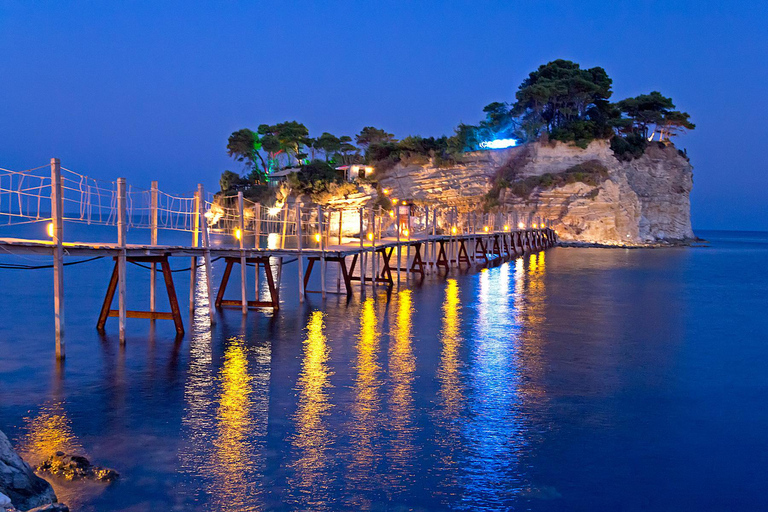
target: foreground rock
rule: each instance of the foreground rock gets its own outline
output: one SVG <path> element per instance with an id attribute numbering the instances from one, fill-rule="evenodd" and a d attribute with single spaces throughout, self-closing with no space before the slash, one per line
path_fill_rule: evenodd
<path id="1" fill-rule="evenodd" d="M 114 470 L 92 465 L 88 459 L 82 456 L 66 454 L 60 451 L 55 454 L 44 461 L 36 468 L 39 472 L 48 474 L 71 481 L 82 480 L 88 480 L 105 482 L 109 483 L 115 481 L 120 475 Z"/>
<path id="2" fill-rule="evenodd" d="M 41 478 L 35 475 L 31 467 L 23 461 L 19 455 L 13 450 L 8 439 L 2 431 L 0 431 L 0 494 L 0 504 L 7 498 L 17 510 L 27 510 L 56 502 L 56 496 L 50 484 Z M 3 505 L 0 505 L 0 510 L 2 510 Z"/>

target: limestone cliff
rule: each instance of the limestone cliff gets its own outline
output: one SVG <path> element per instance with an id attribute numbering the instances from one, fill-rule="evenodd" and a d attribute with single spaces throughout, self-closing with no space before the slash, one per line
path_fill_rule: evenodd
<path id="1" fill-rule="evenodd" d="M 629 161 L 620 161 L 614 155 L 607 141 L 594 141 L 585 149 L 561 143 L 534 143 L 504 150 L 486 151 L 467 154 L 463 163 L 444 168 L 431 165 L 399 164 L 379 177 L 379 183 L 400 197 L 418 202 L 456 206 L 463 210 L 473 210 L 488 204 L 487 195 L 491 191 L 490 206 L 524 216 L 536 216 L 550 220 L 563 240 L 617 244 L 643 244 L 689 240 L 695 238 L 691 228 L 689 195 L 692 187 L 692 167 L 687 158 L 671 145 L 650 144 L 642 157 Z M 590 165 L 601 170 L 588 180 L 573 170 Z M 520 191 L 524 183 L 529 187 Z"/>

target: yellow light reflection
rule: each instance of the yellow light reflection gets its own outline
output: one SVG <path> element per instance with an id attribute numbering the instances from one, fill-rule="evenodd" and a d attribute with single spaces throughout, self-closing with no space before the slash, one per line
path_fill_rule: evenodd
<path id="1" fill-rule="evenodd" d="M 250 481 L 248 472 L 251 460 L 248 436 L 250 429 L 250 396 L 252 392 L 251 382 L 252 378 L 249 372 L 246 346 L 241 339 L 231 339 L 224 355 L 224 362 L 219 374 L 221 389 L 217 414 L 217 435 L 214 441 L 217 478 L 213 486 L 216 501 L 233 507 L 245 505 L 252 494 L 254 483 Z"/>
<path id="2" fill-rule="evenodd" d="M 390 432 L 394 436 L 386 456 L 390 463 L 390 470 L 387 474 L 388 486 L 390 490 L 405 490 L 410 483 L 409 477 L 415 451 L 414 444 L 415 425 L 414 415 L 413 390 L 414 374 L 416 363 L 412 347 L 412 326 L 413 308 L 411 290 L 401 290 L 397 296 L 397 313 L 395 330 L 391 339 L 389 350 L 389 371 L 391 383 L 389 405 Z"/>
<path id="3" fill-rule="evenodd" d="M 448 279 L 442 309 L 441 351 L 437 377 L 439 383 L 438 398 L 435 420 L 437 429 L 435 442 L 439 447 L 439 466 L 442 470 L 441 487 L 452 488 L 456 483 L 456 478 L 459 468 L 459 461 L 456 455 L 457 448 L 461 446 L 461 412 L 464 405 L 464 394 L 461 378 L 462 361 L 459 352 L 462 344 L 459 287 L 456 279 Z"/>
<path id="4" fill-rule="evenodd" d="M 27 434 L 22 443 L 21 451 L 29 463 L 36 465 L 46 458 L 60 451 L 70 454 L 83 454 L 83 448 L 75 435 L 68 417 L 61 402 L 56 401 L 43 406 L 35 418 L 26 418 L 26 424 Z"/>
<path id="5" fill-rule="evenodd" d="M 301 506 L 313 509 L 327 503 L 327 497 L 320 492 L 325 487 L 327 465 L 330 458 L 326 453 L 334 436 L 327 426 L 326 418 L 331 407 L 328 394 L 331 372 L 327 364 L 329 357 L 329 350 L 325 333 L 324 313 L 314 310 L 307 325 L 307 335 L 304 341 L 304 347 L 302 367 L 297 386 L 299 396 L 297 410 L 293 417 L 296 431 L 290 442 L 297 457 L 292 467 L 297 471 L 291 481 L 292 494 L 299 499 Z"/>
<path id="6" fill-rule="evenodd" d="M 379 425 L 380 399 L 380 367 L 377 361 L 380 337 L 374 299 L 369 296 L 362 305 L 360 316 L 360 330 L 357 342 L 357 355 L 355 365 L 356 374 L 353 389 L 353 402 L 351 407 L 350 442 L 351 459 L 348 468 L 348 480 L 360 489 L 370 488 L 374 485 L 371 481 L 377 478 L 377 462 L 380 456 L 378 446 L 380 431 Z M 354 505 L 360 508 L 370 507 L 370 503 L 361 494 L 354 498 Z"/>

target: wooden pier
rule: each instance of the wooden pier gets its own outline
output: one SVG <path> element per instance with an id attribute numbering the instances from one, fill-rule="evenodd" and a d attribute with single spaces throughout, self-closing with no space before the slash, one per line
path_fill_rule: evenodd
<path id="1" fill-rule="evenodd" d="M 187 258 L 190 264 L 190 306 L 193 310 L 197 266 L 204 266 L 210 322 L 215 323 L 215 308 L 239 307 L 245 315 L 252 308 L 280 309 L 283 266 L 297 262 L 298 301 L 304 302 L 306 293 L 341 293 L 351 297 L 356 287 L 364 292 L 366 286 L 393 286 L 402 280 L 423 279 L 429 274 L 493 264 L 556 245 L 558 236 L 545 219 L 523 218 L 516 212 L 486 214 L 423 206 L 398 206 L 392 211 L 368 208 L 342 210 L 297 204 L 268 207 L 246 200 L 241 193 L 231 197 L 207 196 L 200 184 L 193 194 L 173 196 L 160 191 L 155 181 L 148 190 L 133 190 L 122 177 L 114 182 L 102 182 L 62 168 L 57 158 L 47 166 L 20 172 L 0 169 L 0 227 L 33 222 L 47 223 L 49 239 L 25 239 L 0 236 L 0 253 L 50 255 L 53 261 L 56 358 L 65 357 L 63 288 L 65 257 L 80 258 L 109 257 L 116 261 L 110 277 L 105 276 L 106 293 L 95 327 L 104 331 L 109 318 L 117 318 L 120 341 L 125 342 L 126 318 L 173 320 L 178 336 L 185 332 L 169 259 Z M 126 266 L 129 262 L 151 269 L 149 311 L 126 309 Z M 114 226 L 116 243 L 65 241 L 65 222 Z M 156 311 L 156 268 L 160 268 L 172 311 Z M 164 230 L 190 233 L 190 245 L 162 245 L 157 234 Z M 225 298 L 233 269 L 241 269 L 239 299 Z M 149 244 L 128 243 L 128 229 L 149 231 Z M 212 261 L 223 259 L 226 265 L 215 297 Z M 255 298 L 249 299 L 246 266 L 256 267 Z M 328 265 L 338 268 L 335 290 L 329 289 L 326 277 Z M 258 297 L 259 278 L 267 279 L 268 300 Z M 310 279 L 320 269 L 320 290 L 309 290 Z M 342 236 L 349 230 L 349 220 L 354 220 L 354 237 Z M 117 294 L 117 310 L 111 307 Z"/>

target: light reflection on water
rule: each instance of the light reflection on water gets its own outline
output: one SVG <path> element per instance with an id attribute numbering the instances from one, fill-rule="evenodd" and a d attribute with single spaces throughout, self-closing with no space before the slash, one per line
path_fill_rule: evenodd
<path id="1" fill-rule="evenodd" d="M 215 327 L 208 326 L 207 298 L 203 287 L 205 267 L 198 269 L 197 307 L 188 336 L 179 348 L 167 343 L 159 322 L 157 338 L 130 342 L 125 350 L 106 341 L 99 360 L 106 385 L 89 388 L 110 418 L 105 427 L 118 430 L 114 436 L 141 452 L 140 434 L 153 441 L 152 449 L 165 449 L 178 466 L 169 468 L 132 460 L 123 482 L 92 499 L 92 510 L 117 510 L 128 493 L 141 493 L 140 479 L 167 478 L 163 485 L 152 485 L 156 509 L 227 510 L 506 509 L 559 498 L 561 482 L 536 473 L 542 440 L 558 427 L 543 417 L 553 401 L 551 323 L 560 321 L 560 333 L 570 328 L 550 309 L 559 294 L 553 291 L 551 268 L 558 265 L 557 256 L 540 252 L 488 270 L 425 283 L 423 287 L 375 292 L 349 302 L 308 298 L 306 307 L 292 308 L 290 302 L 276 314 L 223 314 Z M 19 442 L 42 452 L 73 444 L 64 451 L 88 449 L 100 435 L 94 426 L 87 437 L 82 435 L 82 418 L 95 408 L 87 391 L 78 395 L 80 415 L 72 413 L 71 396 L 59 388 L 28 413 Z M 168 390 L 168 408 L 146 409 L 147 404 L 164 401 L 155 395 Z M 144 432 L 145 416 L 159 416 L 164 424 Z M 559 358 L 573 350 L 590 351 L 589 345 L 560 347 Z M 78 389 L 77 373 L 70 371 L 67 389 Z M 582 322 L 578 336 L 589 336 L 589 323 Z M 156 370 L 167 356 L 167 374 Z M 135 473 L 143 466 L 151 476 Z M 98 464 L 100 453 L 89 453 Z"/>
<path id="2" fill-rule="evenodd" d="M 260 344 L 249 348 L 242 336 L 226 340 L 220 368 L 216 371 L 213 358 L 211 329 L 208 323 L 207 299 L 204 287 L 205 267 L 199 267 L 196 294 L 197 309 L 194 314 L 188 375 L 185 387 L 185 415 L 182 421 L 186 441 L 180 453 L 181 468 L 191 475 L 202 478 L 205 483 L 204 487 L 186 486 L 185 490 L 194 501 L 209 502 L 219 509 L 235 507 L 239 510 L 262 510 L 262 482 L 264 466 L 263 446 L 266 433 L 270 358 L 269 345 Z"/>
<path id="3" fill-rule="evenodd" d="M 414 415 L 413 385 L 416 363 L 412 345 L 412 318 L 414 310 L 411 290 L 403 290 L 398 292 L 396 299 L 396 321 L 394 331 L 390 337 L 388 372 L 390 380 L 387 415 L 389 420 L 386 426 L 390 439 L 386 454 L 390 466 L 385 474 L 388 497 L 401 493 L 412 486 L 414 478 L 413 458 L 417 449 L 414 445 L 416 430 Z"/>
<path id="4" fill-rule="evenodd" d="M 329 492 L 331 476 L 328 467 L 331 463 L 329 449 L 334 440 L 334 433 L 329 429 L 328 418 L 332 406 L 329 395 L 331 372 L 328 365 L 329 351 L 325 331 L 324 314 L 320 311 L 313 311 L 308 322 L 304 344 L 302 366 L 297 385 L 298 397 L 297 410 L 293 417 L 295 432 L 291 439 L 294 460 L 292 464 L 295 474 L 290 481 L 290 496 L 287 502 L 302 508 L 316 509 L 327 504 L 330 499 Z"/>
<path id="5" fill-rule="evenodd" d="M 377 465 L 383 454 L 378 450 L 381 433 L 381 404 L 380 389 L 382 385 L 381 368 L 378 361 L 380 339 L 379 322 L 374 297 L 369 297 L 363 302 L 360 313 L 360 326 L 357 340 L 354 367 L 355 372 L 349 425 L 349 458 L 346 470 L 346 479 L 352 491 L 348 497 L 348 506 L 367 508 L 371 507 L 371 496 L 355 491 L 363 489 L 381 489 L 380 478 Z"/>
<path id="6" fill-rule="evenodd" d="M 439 486 L 435 493 L 446 503 L 445 498 L 455 490 L 460 467 L 458 458 L 461 444 L 461 424 L 465 395 L 462 373 L 464 366 L 460 351 L 463 341 L 460 328 L 461 316 L 459 285 L 455 279 L 448 279 L 445 289 L 445 295 L 442 305 L 442 327 L 440 335 L 441 350 L 437 376 L 439 384 L 436 403 L 437 407 L 433 416 L 435 424 L 435 434 L 434 441 L 437 447 L 437 464 L 434 470 Z"/>

